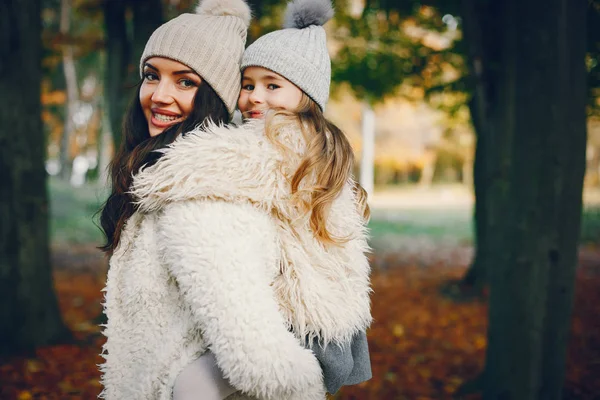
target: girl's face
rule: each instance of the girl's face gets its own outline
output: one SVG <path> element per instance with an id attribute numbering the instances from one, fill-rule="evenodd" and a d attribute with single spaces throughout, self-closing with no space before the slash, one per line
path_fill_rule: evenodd
<path id="1" fill-rule="evenodd" d="M 268 109 L 281 108 L 286 110 L 293 111 L 297 109 L 302 98 L 302 91 L 292 83 L 284 78 L 280 75 L 265 68 L 252 66 L 245 69 L 243 73 L 242 82 L 242 87 L 238 101 L 238 107 L 245 118 L 264 118 L 264 114 Z"/>
<path id="2" fill-rule="evenodd" d="M 161 57 L 151 57 L 145 63 L 143 69 L 143 81 L 141 85 L 139 97 L 141 106 L 147 121 L 150 136 L 154 137 L 160 134 L 167 128 L 186 119 L 193 108 L 193 101 L 199 86 L 202 81 L 201 77 L 187 66 L 179 62 Z"/>

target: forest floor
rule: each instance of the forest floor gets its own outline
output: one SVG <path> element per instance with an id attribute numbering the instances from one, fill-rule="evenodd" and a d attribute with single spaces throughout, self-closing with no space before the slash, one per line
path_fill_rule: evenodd
<path id="1" fill-rule="evenodd" d="M 343 388 L 334 399 L 394 399 L 403 400 L 450 399 L 462 384 L 477 377 L 483 366 L 486 343 L 486 299 L 474 299 L 464 302 L 456 302 L 441 294 L 446 284 L 461 277 L 468 265 L 464 262 L 470 249 L 446 247 L 438 251 L 448 253 L 433 258 L 429 255 L 423 258 L 392 252 L 372 255 L 373 310 L 374 322 L 368 334 L 374 379 L 359 385 Z M 101 389 L 97 365 L 103 360 L 99 355 L 104 340 L 95 321 L 101 311 L 101 290 L 105 281 L 106 262 L 93 247 L 87 246 L 54 249 L 53 256 L 55 283 L 64 320 L 73 332 L 75 342 L 40 348 L 30 357 L 16 357 L 5 361 L 0 367 L 0 399 L 95 399 Z M 599 400 L 600 387 L 600 250 L 586 248 L 581 251 L 577 279 L 577 288 L 568 354 L 565 399 Z M 462 399 L 479 399 L 475 394 Z"/>
<path id="2" fill-rule="evenodd" d="M 373 294 L 372 303 L 374 322 L 368 333 L 373 373 L 373 378 L 366 383 L 344 388 L 333 397 L 337 400 L 396 400 L 479 399 L 477 395 L 453 396 L 458 388 L 477 377 L 484 364 L 487 322 L 487 303 L 485 298 L 473 298 L 468 301 L 451 301 L 444 289 L 463 275 L 472 257 L 471 211 L 472 199 L 467 190 L 450 186 L 423 190 L 416 188 L 381 192 L 372 199 L 373 217 L 370 224 L 373 252 L 371 257 Z M 53 181 L 51 189 L 53 249 L 52 255 L 55 283 L 63 318 L 75 336 L 72 342 L 38 349 L 34 355 L 0 360 L 0 399 L 95 399 L 101 390 L 97 365 L 103 361 L 99 354 L 104 340 L 97 323 L 101 310 L 101 301 L 107 266 L 106 261 L 90 242 L 98 243 L 99 237 L 90 219 L 104 194 L 96 188 L 74 191 Z M 569 345 L 564 400 L 600 400 L 600 211 L 600 191 L 586 197 L 586 212 L 583 219 L 582 236 L 584 244 L 581 248 L 576 281 L 576 292 Z"/>

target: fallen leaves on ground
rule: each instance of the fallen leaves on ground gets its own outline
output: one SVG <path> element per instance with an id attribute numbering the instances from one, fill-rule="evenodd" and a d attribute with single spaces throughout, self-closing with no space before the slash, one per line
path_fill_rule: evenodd
<path id="1" fill-rule="evenodd" d="M 454 302 L 440 294 L 441 288 L 447 281 L 461 278 L 466 266 L 453 264 L 451 260 L 429 264 L 404 265 L 395 261 L 394 255 L 386 255 L 383 263 L 375 259 L 373 265 L 386 265 L 386 270 L 378 269 L 373 272 L 372 279 L 374 292 L 372 298 L 374 322 L 369 332 L 369 341 L 374 379 L 362 384 L 344 388 L 332 398 L 339 400 L 388 399 L 409 400 L 450 399 L 459 386 L 477 377 L 483 367 L 486 342 L 487 307 L 484 301 Z M 99 354 L 103 339 L 94 320 L 100 313 L 101 290 L 104 284 L 103 267 L 71 268 L 67 265 L 59 265 L 55 274 L 55 282 L 64 319 L 75 335 L 76 343 L 39 348 L 33 357 L 15 357 L 0 366 L 0 398 L 24 400 L 33 399 L 95 399 L 101 390 L 97 366 L 102 360 Z M 596 399 L 600 390 L 600 256 L 592 251 L 592 256 L 583 259 L 577 274 L 577 288 L 567 366 L 567 377 L 565 387 L 566 399 Z M 68 257 L 61 257 L 61 263 L 68 263 Z M 477 395 L 463 399 L 478 399 Z"/>

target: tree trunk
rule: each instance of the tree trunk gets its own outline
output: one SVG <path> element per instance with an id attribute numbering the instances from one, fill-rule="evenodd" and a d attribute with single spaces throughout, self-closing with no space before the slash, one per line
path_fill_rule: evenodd
<path id="1" fill-rule="evenodd" d="M 45 137 L 41 121 L 41 11 L 40 0 L 3 0 L 0 5 L 0 93 L 10 93 L 10 101 L 6 101 L 0 109 L 0 221 L 0 327 L 0 354 L 12 354 L 30 352 L 37 346 L 50 344 L 66 336 L 68 332 L 62 321 L 54 291 L 49 257 L 48 234 L 48 201 L 46 189 L 45 154 Z M 28 84 L 22 84 L 25 76 Z"/>
<path id="2" fill-rule="evenodd" d="M 423 157 L 424 163 L 418 183 L 421 187 L 428 188 L 432 186 L 435 171 L 435 167 L 437 159 L 437 149 L 431 148 L 427 148 Z"/>
<path id="3" fill-rule="evenodd" d="M 73 56 L 73 47 L 69 44 L 64 44 L 62 50 L 62 62 L 66 85 L 67 99 L 66 109 L 62 136 L 60 144 L 60 177 L 64 180 L 69 180 L 71 169 L 70 144 L 73 133 L 75 129 L 74 116 L 77 110 L 78 98 L 78 88 L 75 62 Z M 60 34 L 65 38 L 68 37 L 70 29 L 71 11 L 71 0 L 61 0 Z"/>
<path id="4" fill-rule="evenodd" d="M 128 104 L 134 94 L 134 86 L 140 81 L 139 68 L 139 61 L 146 43 L 153 31 L 161 25 L 163 21 L 162 4 L 160 0 L 105 0 L 104 7 L 107 62 L 105 80 L 105 95 L 108 114 L 115 148 L 119 147 L 121 139 L 121 123 Z M 126 15 L 128 5 L 130 5 L 133 17 L 132 35 L 128 35 Z"/>
<path id="5" fill-rule="evenodd" d="M 139 81 L 139 68 L 137 68 L 144 49 L 147 42 L 154 30 L 160 26 L 163 22 L 163 16 L 161 0 L 131 0 L 133 12 L 133 44 L 132 59 L 130 60 L 134 67 L 131 70 L 133 77 L 133 82 Z"/>
<path id="6" fill-rule="evenodd" d="M 98 152 L 98 171 L 97 178 L 100 185 L 104 187 L 110 185 L 108 172 L 110 161 L 112 156 L 111 147 L 112 142 L 108 116 L 105 111 L 106 107 L 104 98 L 98 104 L 101 117 L 100 122 L 99 137 L 97 142 Z"/>
<path id="7" fill-rule="evenodd" d="M 473 219 L 474 229 L 474 258 L 462 282 L 479 291 L 487 281 L 487 273 L 494 261 L 490 257 L 494 243 L 494 237 L 498 232 L 497 226 L 502 217 L 493 193 L 501 192 L 506 180 L 506 147 L 502 147 L 497 136 L 503 132 L 497 130 L 498 79 L 501 71 L 499 67 L 501 52 L 500 37 L 504 23 L 497 17 L 503 2 L 482 2 L 474 0 L 462 0 L 463 30 L 468 52 L 468 62 L 472 80 L 471 86 L 473 95 L 469 105 L 476 138 L 476 145 L 473 172 L 473 183 L 475 198 Z"/>
<path id="8" fill-rule="evenodd" d="M 538 398 L 552 400 L 560 400 L 565 376 L 566 353 L 569 335 L 574 293 L 576 267 L 578 260 L 578 247 L 581 229 L 582 199 L 583 182 L 585 178 L 586 159 L 587 128 L 585 111 L 586 105 L 585 94 L 587 90 L 586 68 L 583 61 L 586 49 L 585 31 L 586 27 L 585 23 L 580 25 L 579 21 L 586 21 L 584 2 L 570 2 L 566 0 L 560 2 L 558 13 L 561 17 L 559 23 L 560 34 L 557 39 L 558 57 L 560 77 L 558 93 L 556 101 L 564 107 L 564 115 L 557 122 L 561 124 L 555 131 L 556 149 L 560 164 L 557 167 L 557 177 L 562 185 L 555 206 L 547 210 L 554 215 L 551 227 L 555 236 L 555 248 L 548 253 L 549 258 L 548 283 L 545 307 L 547 311 L 543 329 L 541 387 Z M 548 162 L 553 162 L 554 158 L 551 152 Z M 552 188 L 554 182 L 546 182 Z"/>
<path id="9" fill-rule="evenodd" d="M 462 164 L 461 175 L 461 183 L 466 187 L 470 188 L 474 188 L 474 158 L 470 153 L 469 156 L 464 159 Z"/>
<path id="10" fill-rule="evenodd" d="M 119 147 L 121 139 L 121 122 L 130 96 L 126 89 L 126 83 L 130 54 L 130 48 L 125 17 L 126 9 L 125 1 L 105 0 L 104 5 L 104 10 L 106 41 L 106 69 L 104 83 L 104 94 L 107 106 L 105 109 L 108 113 L 115 148 Z"/>
<path id="11" fill-rule="evenodd" d="M 504 10 L 497 18 L 511 22 L 504 25 L 504 43 L 499 110 L 504 117 L 501 124 L 502 142 L 510 148 L 509 177 L 506 189 L 499 195 L 504 217 L 499 230 L 502 236 L 495 247 L 494 258 L 501 261 L 489 270 L 490 282 L 489 327 L 484 392 L 484 400 L 557 400 L 562 398 L 567 338 L 572 305 L 582 202 L 586 134 L 585 115 L 586 93 L 585 44 L 586 40 L 585 21 L 587 2 L 567 0 L 508 0 L 502 3 Z"/>
<path id="12" fill-rule="evenodd" d="M 485 161 L 485 134 L 479 129 L 480 135 L 477 135 L 473 170 L 473 186 L 475 197 L 473 216 L 474 236 L 474 257 L 472 262 L 463 279 L 463 283 L 479 291 L 487 281 L 486 276 L 486 260 L 490 260 L 488 256 L 489 252 L 488 239 L 487 235 L 488 231 L 486 203 L 486 196 Z"/>
<path id="13" fill-rule="evenodd" d="M 360 174 L 360 184 L 367 193 L 369 197 L 373 195 L 374 189 L 374 160 L 375 138 L 375 114 L 371 105 L 365 102 L 363 106 L 362 125 L 362 150 Z"/>

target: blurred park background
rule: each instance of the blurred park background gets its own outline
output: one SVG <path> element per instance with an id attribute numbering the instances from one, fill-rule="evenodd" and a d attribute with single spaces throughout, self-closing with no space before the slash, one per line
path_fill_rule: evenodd
<path id="1" fill-rule="evenodd" d="M 332 93 L 325 114 L 348 135 L 356 154 L 355 175 L 370 194 L 374 325 L 369 334 L 374 379 L 336 394 L 335 399 L 477 399 L 483 394 L 485 399 L 600 399 L 600 2 L 594 0 L 508 1 L 446 0 L 335 0 L 336 16 L 326 25 L 332 62 Z M 151 32 L 163 22 L 195 7 L 196 0 L 4 0 L 0 8 L 1 78 L 0 94 L 7 105 L 16 91 L 39 93 L 40 105 L 19 112 L 18 120 L 37 120 L 32 110 L 40 113 L 37 157 L 45 172 L 10 185 L 27 151 L 9 145 L 32 129 L 0 112 L 2 124 L 0 173 L 3 259 L 0 278 L 3 308 L 0 317 L 0 399 L 95 399 L 101 389 L 99 382 L 101 302 L 107 262 L 96 247 L 104 240 L 94 217 L 107 195 L 106 169 L 120 138 L 120 119 L 139 79 L 138 59 Z M 281 26 L 285 0 L 248 0 L 255 14 L 248 41 Z M 12 210 L 9 190 L 40 199 L 37 208 L 48 206 L 46 222 Z M 10 24 L 32 27 L 19 31 L 30 61 L 39 60 L 41 69 L 18 65 Z M 9 227 L 26 226 L 41 239 L 27 248 L 25 236 Z"/>

